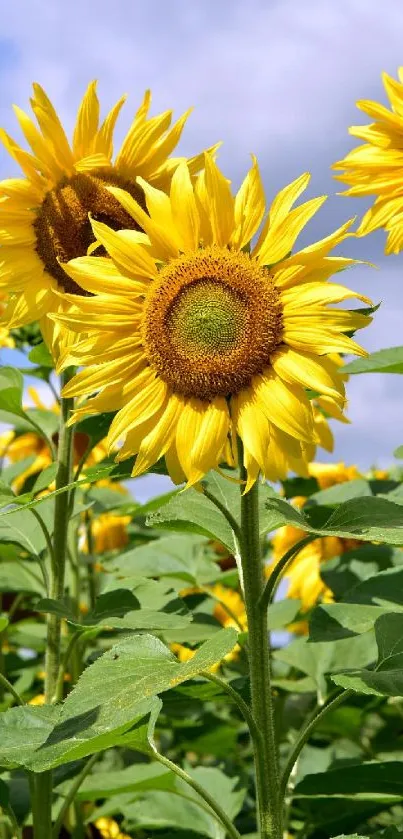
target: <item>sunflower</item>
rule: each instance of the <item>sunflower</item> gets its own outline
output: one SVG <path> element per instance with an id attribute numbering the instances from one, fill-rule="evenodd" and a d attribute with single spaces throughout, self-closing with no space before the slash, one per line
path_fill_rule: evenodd
<path id="1" fill-rule="evenodd" d="M 343 554 L 361 544 L 358 540 L 347 539 L 331 536 L 327 536 L 316 539 L 304 547 L 289 565 L 285 576 L 289 582 L 287 597 L 301 600 L 301 610 L 305 612 L 312 608 L 318 601 L 329 602 L 333 600 L 333 594 L 321 577 L 321 568 L 324 562 L 330 559 Z M 310 476 L 315 477 L 321 489 L 325 489 L 335 485 L 361 477 L 356 465 L 347 466 L 343 463 L 332 464 L 318 463 L 311 463 L 308 468 Z M 286 553 L 306 535 L 304 531 L 290 525 L 286 525 L 278 529 L 272 540 L 272 563 L 265 568 L 266 576 L 270 576 L 272 570 Z M 302 509 L 307 499 L 299 496 L 293 499 L 294 506 Z"/>
<path id="2" fill-rule="evenodd" d="M 205 154 L 205 169 L 193 183 L 186 163 L 180 164 L 173 175 L 169 196 L 140 179 L 148 212 L 128 193 L 112 186 L 109 190 L 147 235 L 115 230 L 93 219 L 94 236 L 111 258 L 84 256 L 63 266 L 68 276 L 96 297 L 69 297 L 75 308 L 69 315 L 52 316 L 69 329 L 89 332 L 63 358 L 61 367 L 74 363 L 85 366 L 63 390 L 66 397 L 97 394 L 76 410 L 73 418 L 104 411 L 118 411 L 110 427 L 108 442 L 111 449 L 123 440 L 117 461 L 137 455 L 132 476 L 140 475 L 164 455 L 171 479 L 193 485 L 224 459 L 228 440 L 242 438 L 248 490 L 261 471 L 267 480 L 285 476 L 289 469 L 307 475 L 306 450 L 319 441 L 306 388 L 331 399 L 341 408 L 344 404 L 344 385 L 335 362 L 327 354 L 342 352 L 366 355 L 365 351 L 346 334 L 368 324 L 369 318 L 363 314 L 328 307 L 352 297 L 367 299 L 339 284 L 327 282 L 330 275 L 355 262 L 351 259 L 327 256 L 332 248 L 347 236 L 350 221 L 325 239 L 289 256 L 298 234 L 326 199 L 316 198 L 290 209 L 308 183 L 309 175 L 303 175 L 276 195 L 252 250 L 249 245 L 259 228 L 265 213 L 264 194 L 256 159 L 235 198 L 210 154 Z"/>
<path id="3" fill-rule="evenodd" d="M 9 327 L 17 327 L 39 319 L 44 337 L 57 355 L 58 328 L 44 317 L 50 312 L 63 310 L 63 292 L 80 295 L 88 293 L 65 273 L 62 263 L 74 257 L 85 255 L 94 241 L 88 213 L 115 229 L 125 228 L 139 232 L 139 226 L 105 187 L 111 184 L 126 190 L 144 207 L 144 193 L 135 181 L 139 174 L 161 190 L 168 189 L 173 172 L 182 158 L 168 159 L 179 140 L 189 112 L 185 113 L 171 128 L 172 112 L 168 111 L 148 119 L 151 96 L 148 90 L 117 155 L 113 161 L 113 135 L 116 121 L 125 99 L 121 97 L 100 125 L 96 82 L 91 82 L 80 104 L 71 146 L 51 101 L 38 83 L 33 85 L 32 109 L 38 125 L 20 107 L 14 107 L 17 119 L 31 150 L 27 152 L 1 128 L 0 138 L 6 149 L 22 169 L 24 177 L 0 181 L 0 288 L 12 293 L 5 317 Z M 203 158 L 195 157 L 190 160 L 191 171 L 197 172 Z"/>
<path id="4" fill-rule="evenodd" d="M 91 520 L 91 525 L 94 553 L 98 554 L 108 552 L 126 546 L 129 541 L 129 537 L 127 528 L 131 521 L 131 516 L 118 515 L 112 512 L 106 512 Z M 88 541 L 86 535 L 84 535 L 82 549 L 84 553 L 88 553 Z"/>
<path id="5" fill-rule="evenodd" d="M 118 823 L 114 820 L 105 816 L 100 818 L 96 819 L 94 823 L 95 827 L 102 838 L 103 839 L 130 839 L 130 837 L 126 834 L 121 831 Z"/>
<path id="6" fill-rule="evenodd" d="M 349 133 L 365 142 L 348 153 L 344 159 L 334 164 L 332 168 L 343 172 L 335 178 L 351 186 L 343 194 L 353 196 L 377 196 L 373 205 L 365 214 L 358 230 L 358 235 L 365 235 L 379 228 L 384 228 L 388 233 L 385 251 L 387 254 L 398 253 L 403 249 L 403 67 L 398 69 L 399 82 L 384 72 L 382 77 L 391 110 L 379 103 L 368 100 L 357 101 L 357 107 L 376 121 L 370 124 L 350 127 Z"/>

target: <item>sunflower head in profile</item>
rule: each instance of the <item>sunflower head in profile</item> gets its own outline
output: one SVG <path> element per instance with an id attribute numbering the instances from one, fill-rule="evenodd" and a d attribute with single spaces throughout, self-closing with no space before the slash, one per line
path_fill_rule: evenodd
<path id="1" fill-rule="evenodd" d="M 141 180 L 148 212 L 127 192 L 111 186 L 110 192 L 145 233 L 129 230 L 115 231 L 102 222 L 92 220 L 94 235 L 109 257 L 80 257 L 63 266 L 71 279 L 96 297 L 68 296 L 75 308 L 67 315 L 53 316 L 70 329 L 87 333 L 64 358 L 61 366 L 76 363 L 84 367 L 65 388 L 65 396 L 93 396 L 76 410 L 75 417 L 105 411 L 117 411 L 107 438 L 112 449 L 120 442 L 119 461 L 137 454 L 133 475 L 140 475 L 164 455 L 172 480 L 194 484 L 224 460 L 227 447 L 239 435 L 242 441 L 249 488 L 261 472 L 268 480 L 286 476 L 288 469 L 307 475 L 307 458 L 318 441 L 312 405 L 306 390 L 329 398 L 338 407 L 345 405 L 344 386 L 331 353 L 366 353 L 346 334 L 366 325 L 370 320 L 365 314 L 329 307 L 351 297 L 361 297 L 340 284 L 327 282 L 330 274 L 352 264 L 354 260 L 327 255 L 347 234 L 349 223 L 318 243 L 289 256 L 299 232 L 325 199 L 312 199 L 292 209 L 294 203 L 307 184 L 310 176 L 304 175 L 277 194 L 266 217 L 263 189 L 256 160 L 235 197 L 209 153 L 205 155 L 205 169 L 193 184 L 187 165 L 182 163 L 173 175 L 169 196 Z M 253 248 L 250 242 L 264 221 Z"/>
<path id="2" fill-rule="evenodd" d="M 116 230 L 123 228 L 139 231 L 140 226 L 107 188 L 109 184 L 124 190 L 145 208 L 144 192 L 135 180 L 139 175 L 160 189 L 169 189 L 172 174 L 182 158 L 169 158 L 180 138 L 188 113 L 184 114 L 171 128 L 172 114 L 171 110 L 148 119 L 151 96 L 148 90 L 117 155 L 113 159 L 113 135 L 116 121 L 125 99 L 121 97 L 100 125 L 96 82 L 91 82 L 78 109 L 72 145 L 68 140 L 60 120 L 49 98 L 39 84 L 34 84 L 31 105 L 36 122 L 18 106 L 14 109 L 23 134 L 31 149 L 27 152 L 1 128 L 0 140 L 21 169 L 24 177 L 0 181 L 0 291 L 12 294 L 5 317 L 10 329 L 39 319 L 45 339 L 57 351 L 58 328 L 45 317 L 49 312 L 63 310 L 63 292 L 79 296 L 89 293 L 66 274 L 62 264 L 73 258 L 86 255 L 95 242 L 88 214 Z M 191 172 L 198 172 L 202 161 L 200 156 L 190 160 Z M 104 252 L 102 248 L 97 248 L 96 255 Z"/>
<path id="3" fill-rule="evenodd" d="M 344 159 L 334 164 L 332 168 L 342 173 L 334 177 L 350 186 L 343 194 L 351 196 L 376 196 L 374 203 L 364 216 L 358 230 L 358 235 L 366 235 L 380 228 L 384 228 L 388 233 L 385 251 L 388 254 L 398 254 L 403 248 L 403 181 L 402 177 L 403 163 L 403 66 L 398 71 L 398 81 L 384 73 L 382 77 L 385 89 L 390 105 L 390 109 L 379 103 L 368 100 L 357 101 L 357 107 L 375 121 L 370 124 L 350 127 L 349 131 L 353 136 L 365 140 L 363 144 L 350 151 Z"/>

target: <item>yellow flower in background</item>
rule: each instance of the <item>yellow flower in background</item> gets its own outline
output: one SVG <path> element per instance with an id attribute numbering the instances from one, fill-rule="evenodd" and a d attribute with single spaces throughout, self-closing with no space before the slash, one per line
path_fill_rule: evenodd
<path id="1" fill-rule="evenodd" d="M 36 706 L 40 706 L 45 704 L 45 698 L 44 694 L 39 694 L 34 697 L 28 701 L 28 704 L 31 705 Z"/>
<path id="2" fill-rule="evenodd" d="M 237 629 L 247 630 L 247 619 L 245 605 L 241 596 L 236 590 L 220 584 L 216 584 L 213 586 L 207 587 L 213 599 L 217 601 L 214 606 L 213 615 L 223 627 L 233 627 Z"/>
<path id="3" fill-rule="evenodd" d="M 233 627 L 239 631 L 247 631 L 247 619 L 245 605 L 241 596 L 236 590 L 220 584 L 216 584 L 213 586 L 209 586 L 201 590 L 196 588 L 190 589 L 184 589 L 179 593 L 183 596 L 197 592 L 209 593 L 212 598 L 215 602 L 213 610 L 213 614 L 217 621 L 224 627 Z M 195 654 L 196 650 L 177 643 L 172 643 L 171 649 L 177 656 L 180 662 L 185 662 L 191 660 Z M 236 644 L 233 649 L 224 657 L 223 662 L 229 662 L 237 659 L 241 648 Z M 212 667 L 212 672 L 218 672 L 222 662 Z"/>
<path id="4" fill-rule="evenodd" d="M 388 254 L 398 254 L 403 247 L 403 66 L 398 71 L 399 82 L 386 73 L 382 75 L 384 85 L 390 105 L 390 109 L 379 103 L 368 100 L 359 100 L 356 106 L 374 120 L 371 124 L 350 127 L 349 131 L 352 135 L 366 141 L 348 153 L 344 159 L 334 164 L 333 169 L 343 171 L 335 178 L 350 185 L 343 194 L 353 196 L 376 196 L 375 202 L 365 214 L 357 232 L 361 235 L 366 235 L 379 228 L 384 228 L 388 233 L 385 251 Z"/>
<path id="5" fill-rule="evenodd" d="M 330 602 L 333 598 L 332 592 L 323 581 L 320 574 L 323 563 L 332 558 L 343 554 L 360 544 L 359 540 L 344 539 L 332 536 L 318 538 L 307 545 L 302 549 L 288 567 L 285 576 L 289 583 L 287 591 L 287 597 L 301 600 L 301 611 L 307 611 L 314 606 L 319 599 L 325 602 Z M 355 465 L 347 466 L 343 463 L 332 464 L 312 463 L 309 467 L 309 474 L 316 478 L 321 489 L 325 489 L 337 484 L 359 478 L 360 474 Z M 287 525 L 278 529 L 272 540 L 272 563 L 265 568 L 266 576 L 270 576 L 272 570 L 286 553 L 290 549 L 306 536 L 305 532 L 298 528 Z M 293 498 L 294 507 L 302 508 L 307 499 L 300 497 Z"/>
<path id="6" fill-rule="evenodd" d="M 103 553 L 117 549 L 126 546 L 129 541 L 129 537 L 127 528 L 131 521 L 131 516 L 127 516 L 117 515 L 112 512 L 106 512 L 91 520 L 91 524 L 94 552 L 95 554 Z M 86 536 L 83 541 L 82 549 L 84 553 L 88 553 L 88 542 Z"/>
<path id="7" fill-rule="evenodd" d="M 110 818 L 104 817 L 97 819 L 94 823 L 95 827 L 100 834 L 103 839 L 131 839 L 128 835 L 122 832 L 117 822 Z"/>
<path id="8" fill-rule="evenodd" d="M 320 489 L 325 489 L 337 484 L 353 480 L 362 477 L 360 473 L 355 465 L 346 466 L 344 462 L 334 463 L 311 463 L 309 466 L 309 472 L 311 476 L 315 477 L 319 485 Z"/>
<path id="9" fill-rule="evenodd" d="M 238 434 L 243 441 L 249 489 L 260 472 L 272 481 L 292 470 L 307 475 L 307 450 L 319 441 L 305 388 L 310 388 L 344 407 L 344 385 L 331 354 L 342 352 L 366 354 L 346 333 L 369 324 L 368 316 L 328 307 L 352 297 L 368 300 L 337 283 L 327 282 L 332 273 L 354 263 L 352 259 L 327 256 L 348 234 L 349 222 L 325 239 L 289 256 L 299 233 L 325 200 L 322 196 L 290 209 L 309 182 L 309 175 L 303 175 L 275 197 L 251 253 L 246 250 L 265 216 L 265 198 L 256 160 L 234 199 L 229 184 L 208 153 L 205 157 L 205 170 L 193 184 L 186 164 L 181 164 L 174 173 L 169 197 L 140 179 L 149 215 L 126 191 L 110 187 L 110 191 L 147 235 L 115 230 L 93 219 L 94 238 L 105 248 L 111 259 L 87 257 L 76 259 L 63 267 L 72 279 L 96 297 L 68 297 L 75 309 L 68 315 L 52 316 L 77 333 L 92 329 L 64 356 L 63 365 L 75 363 L 85 366 L 65 388 L 65 396 L 97 394 L 75 412 L 75 420 L 86 414 L 118 410 L 109 430 L 108 443 L 111 448 L 123 440 L 117 460 L 137 455 L 133 476 L 140 475 L 164 455 L 172 480 L 193 485 L 222 461 L 228 442 Z"/>
<path id="10" fill-rule="evenodd" d="M 115 158 L 113 160 L 113 138 L 115 123 L 126 97 L 118 101 L 100 125 L 96 82 L 91 82 L 78 109 L 72 145 L 68 140 L 60 120 L 51 102 L 40 85 L 34 83 L 31 104 L 36 123 L 18 106 L 13 107 L 21 129 L 30 149 L 29 153 L 1 129 L 0 139 L 8 152 L 21 168 L 24 177 L 0 181 L 0 288 L 11 293 L 6 315 L 8 326 L 17 327 L 39 319 L 45 340 L 57 353 L 58 341 L 62 339 L 57 326 L 45 317 L 48 312 L 65 311 L 63 292 L 81 295 L 87 292 L 66 274 L 61 263 L 86 254 L 95 240 L 87 214 L 107 223 L 114 229 L 126 228 L 137 232 L 140 226 L 105 187 L 110 184 L 125 189 L 144 206 L 144 192 L 135 180 L 140 175 L 159 189 L 168 190 L 172 175 L 182 158 L 169 158 L 179 140 L 189 112 L 185 113 L 171 128 L 172 111 L 148 118 L 151 96 L 148 90 Z M 203 159 L 199 156 L 188 161 L 193 173 L 199 170 Z"/>

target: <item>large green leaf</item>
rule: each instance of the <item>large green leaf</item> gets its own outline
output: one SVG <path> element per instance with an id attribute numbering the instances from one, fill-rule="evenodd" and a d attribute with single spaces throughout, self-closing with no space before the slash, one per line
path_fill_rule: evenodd
<path id="1" fill-rule="evenodd" d="M 400 506 L 383 498 L 373 497 L 363 497 L 350 499 L 335 509 L 327 520 L 319 526 L 313 526 L 308 518 L 309 509 L 306 516 L 282 499 L 271 498 L 266 503 L 270 515 L 270 529 L 274 530 L 285 524 L 290 524 L 301 529 L 306 532 L 325 536 L 329 535 L 359 539 L 365 541 L 377 541 L 392 544 L 403 544 L 403 518 L 402 511 Z M 312 510 L 316 517 L 322 508 L 313 506 Z"/>
<path id="2" fill-rule="evenodd" d="M 347 482 L 335 485 L 317 492 L 311 495 L 308 500 L 308 505 L 313 504 L 327 506 L 335 506 L 354 498 L 358 498 L 372 495 L 371 487 L 369 482 L 361 477 Z"/>
<path id="3" fill-rule="evenodd" d="M 0 765 L 5 768 L 13 768 L 28 764 L 33 754 L 48 738 L 59 715 L 60 709 L 54 706 L 26 706 L 15 707 L 0 715 Z"/>
<path id="4" fill-rule="evenodd" d="M 373 630 L 376 619 L 389 611 L 395 611 L 391 608 L 362 604 L 356 604 L 332 603 L 319 605 L 314 611 L 309 622 L 309 640 L 315 642 L 332 641 L 350 637 Z"/>
<path id="5" fill-rule="evenodd" d="M 142 763 L 123 768 L 117 773 L 105 772 L 98 772 L 88 777 L 81 786 L 78 794 L 78 798 L 85 801 L 89 801 L 109 797 L 118 793 L 133 792 L 152 789 L 169 790 L 175 789 L 176 783 L 176 776 L 169 770 L 157 763 L 146 764 Z"/>
<path id="6" fill-rule="evenodd" d="M 402 765 L 398 761 L 380 762 L 373 762 L 349 765 L 305 776 L 303 780 L 297 784 L 293 793 L 295 797 L 310 797 L 335 796 L 343 798 L 355 798 L 372 800 L 374 793 L 387 803 L 403 799 L 403 788 Z"/>
<path id="7" fill-rule="evenodd" d="M 4 561 L 0 562 L 0 592 L 11 592 L 9 593 L 21 592 L 34 593 L 44 595 L 44 584 L 38 567 L 35 563 L 23 560 L 19 561 L 9 561 Z"/>
<path id="8" fill-rule="evenodd" d="M 133 575 L 145 577 L 168 577 L 179 579 L 191 585 L 203 584 L 216 578 L 220 571 L 215 562 L 205 556 L 205 539 L 191 535 L 176 535 L 172 534 L 132 549 L 104 563 L 105 568 L 110 572 L 115 571 L 121 581 L 123 577 Z"/>
<path id="9" fill-rule="evenodd" d="M 34 771 L 41 771 L 83 757 L 121 742 L 130 742 L 133 748 L 141 748 L 144 743 L 144 731 L 138 732 L 148 725 L 147 715 L 155 708 L 152 697 L 198 675 L 202 670 L 207 670 L 222 659 L 235 646 L 237 634 L 233 629 L 223 629 L 198 649 L 192 660 L 181 664 L 164 644 L 152 635 L 133 635 L 115 645 L 86 669 L 62 706 L 57 724 L 41 748 L 30 758 L 29 765 Z M 1 739 L 1 720 L 0 716 L 0 743 Z M 2 758 L 0 746 L 0 766 Z"/>
<path id="10" fill-rule="evenodd" d="M 313 679 L 316 685 L 318 693 L 323 699 L 326 695 L 326 674 L 333 674 L 339 670 L 343 670 L 347 667 L 357 667 L 363 664 L 367 665 L 376 660 L 377 654 L 375 640 L 371 633 L 367 633 L 350 638 L 329 642 L 310 643 L 305 637 L 297 639 L 287 646 L 278 650 L 273 654 L 274 658 L 284 662 Z"/>
<path id="11" fill-rule="evenodd" d="M 375 633 L 378 649 L 378 661 L 375 669 L 362 669 L 346 670 L 342 673 L 332 676 L 332 680 L 337 684 L 345 688 L 349 688 L 359 693 L 392 696 L 403 696 L 403 613 L 391 613 L 379 617 L 375 624 Z"/>
<path id="12" fill-rule="evenodd" d="M 185 492 L 177 493 L 170 501 L 154 512 L 148 517 L 147 522 L 150 526 L 183 532 L 191 532 L 200 534 L 219 541 L 232 553 L 237 553 L 238 547 L 232 528 L 224 514 L 203 492 L 191 489 Z M 239 526 L 240 520 L 240 486 L 224 476 L 211 471 L 203 481 L 203 485 Z M 279 497 L 269 485 L 263 485 L 260 491 L 260 531 L 263 536 L 271 527 L 271 518 L 270 499 Z M 233 474 L 227 470 L 228 476 L 233 478 Z"/>
<path id="13" fill-rule="evenodd" d="M 225 517 L 217 508 L 203 493 L 191 489 L 173 497 L 168 503 L 148 517 L 147 522 L 150 526 L 187 533 L 197 533 L 205 537 L 219 540 L 232 554 L 237 550 L 233 532 Z"/>
<path id="14" fill-rule="evenodd" d="M 385 349 L 375 352 L 364 358 L 357 359 L 347 364 L 343 368 L 343 372 L 351 374 L 377 372 L 382 373 L 403 373 L 403 346 Z"/>
<path id="15" fill-rule="evenodd" d="M 125 809 L 125 816 L 129 827 L 155 829 L 172 826 L 187 831 L 195 831 L 213 839 L 224 839 L 226 832 L 214 815 L 209 813 L 204 802 L 196 792 L 185 783 L 178 779 L 176 786 L 177 795 L 175 796 L 168 792 L 149 792 L 142 795 Z M 230 818 L 234 820 L 242 805 L 245 795 L 245 789 L 235 789 L 238 783 L 238 778 L 230 778 L 217 768 L 213 767 L 198 767 L 188 769 L 188 773 L 219 802 L 221 806 Z"/>
<path id="16" fill-rule="evenodd" d="M 98 597 L 93 611 L 88 614 L 81 623 L 78 623 L 75 615 L 66 603 L 49 599 L 43 599 L 37 605 L 38 611 L 56 614 L 60 617 L 64 617 L 83 630 L 87 630 L 91 628 L 108 629 L 149 630 L 158 631 L 179 629 L 184 630 L 192 620 L 192 616 L 183 601 L 174 594 L 170 587 L 152 580 L 138 581 L 137 585 L 133 584 L 131 588 L 116 588 L 111 591 L 105 592 Z M 155 595 L 155 609 L 141 603 L 146 588 L 146 603 L 150 604 L 153 591 Z"/>

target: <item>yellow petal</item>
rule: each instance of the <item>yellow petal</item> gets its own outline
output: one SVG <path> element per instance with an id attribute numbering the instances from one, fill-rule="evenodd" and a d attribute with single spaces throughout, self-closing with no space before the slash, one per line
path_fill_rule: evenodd
<path id="1" fill-rule="evenodd" d="M 211 402 L 206 404 L 198 433 L 191 450 L 190 459 L 191 468 L 188 474 L 189 485 L 199 480 L 206 473 L 217 466 L 219 457 L 227 438 L 230 423 L 228 409 L 226 401 L 223 397 L 217 397 Z"/>
<path id="2" fill-rule="evenodd" d="M 96 91 L 97 81 L 92 81 L 88 86 L 78 110 L 73 137 L 73 152 L 76 159 L 84 157 L 93 152 L 94 142 L 98 131 L 99 117 L 99 102 Z"/>
<path id="3" fill-rule="evenodd" d="M 115 104 L 103 122 L 98 132 L 94 142 L 94 152 L 99 152 L 105 155 L 111 161 L 113 154 L 113 134 L 116 122 L 122 107 L 126 100 L 127 96 L 122 96 L 120 100 Z"/>
<path id="4" fill-rule="evenodd" d="M 253 164 L 242 184 L 235 198 L 234 213 L 235 225 L 235 229 L 231 238 L 231 244 L 236 248 L 240 250 L 251 241 L 257 230 L 262 220 L 265 210 L 265 196 L 256 157 L 252 155 Z"/>
<path id="5" fill-rule="evenodd" d="M 169 233 L 162 227 L 156 223 L 128 193 L 121 189 L 114 187 L 108 187 L 108 189 L 121 204 L 128 213 L 147 234 L 159 257 L 164 260 L 178 256 L 178 244 L 177 240 L 173 241 L 171 233 L 172 229 Z M 138 179 L 139 183 L 144 187 L 145 183 Z"/>
<path id="6" fill-rule="evenodd" d="M 100 242 L 105 248 L 118 267 L 126 274 L 135 278 L 141 277 L 152 278 L 157 275 L 157 271 L 154 260 L 149 255 L 145 247 L 138 244 L 137 231 L 126 230 L 118 231 L 114 231 L 105 224 L 91 219 L 92 227 L 96 240 Z"/>
<path id="7" fill-rule="evenodd" d="M 37 84 L 33 83 L 34 97 L 31 104 L 45 139 L 47 139 L 52 143 L 55 155 L 60 164 L 68 171 L 72 169 L 73 163 L 73 156 L 65 133 L 62 125 L 52 104 L 43 89 Z"/>
<path id="8" fill-rule="evenodd" d="M 120 410 L 112 422 L 108 436 L 108 444 L 111 448 L 117 443 L 119 439 L 141 423 L 151 418 L 161 407 L 166 395 L 167 387 L 163 381 L 155 377 L 155 373 L 148 368 L 137 376 L 134 385 L 137 391 L 127 404 Z"/>
<path id="9" fill-rule="evenodd" d="M 268 460 L 268 454 L 270 438 L 270 426 L 267 418 L 256 398 L 253 388 L 246 388 L 232 398 L 231 403 L 233 410 L 234 421 L 239 435 L 245 448 L 258 465 L 260 470 L 265 474 L 267 470 Z"/>
<path id="10" fill-rule="evenodd" d="M 145 294 L 149 283 L 139 279 L 133 279 L 122 274 L 111 259 L 106 257 L 94 257 L 86 256 L 76 258 L 63 265 L 63 269 L 67 275 L 73 279 L 80 287 L 93 294 L 108 293 L 127 295 Z"/>
<path id="11" fill-rule="evenodd" d="M 334 364 L 326 358 L 320 357 L 301 351 L 297 352 L 290 348 L 285 348 L 277 351 L 271 358 L 271 363 L 276 374 L 290 384 L 301 384 L 305 387 L 328 395 L 344 403 L 344 387 L 341 377 L 336 373 Z"/>
<path id="12" fill-rule="evenodd" d="M 312 409 L 302 387 L 288 384 L 281 380 L 271 369 L 254 379 L 253 386 L 256 398 L 261 409 L 272 423 L 290 435 L 302 441 L 311 442 L 313 437 L 313 428 Z"/>
<path id="13" fill-rule="evenodd" d="M 181 408 L 182 407 L 181 400 L 174 395 L 170 395 L 166 406 L 160 418 L 154 427 L 143 439 L 141 443 L 132 476 L 135 477 L 149 468 L 158 460 L 165 455 L 175 437 L 176 428 Z"/>
<path id="14" fill-rule="evenodd" d="M 265 265 L 272 265 L 283 259 L 292 249 L 299 234 L 311 218 L 323 204 L 327 196 L 322 196 L 306 202 L 300 206 L 291 211 L 285 219 L 279 224 L 275 224 L 270 227 L 266 236 L 260 248 L 254 249 L 253 254 L 257 257 L 260 264 Z"/>
<path id="15" fill-rule="evenodd" d="M 173 222 L 179 232 L 182 242 L 184 250 L 196 250 L 199 244 L 200 226 L 200 221 L 193 189 L 187 165 L 185 163 L 181 163 L 176 170 L 172 178 L 170 193 L 170 199 Z"/>
<path id="16" fill-rule="evenodd" d="M 227 180 L 218 168 L 210 155 L 205 153 L 205 172 L 206 194 L 209 207 L 209 214 L 213 236 L 213 241 L 221 246 L 226 246 L 229 242 L 234 229 L 234 199 L 232 195 L 230 186 Z"/>
<path id="17" fill-rule="evenodd" d="M 193 398 L 189 399 L 184 398 L 176 432 L 176 446 L 178 457 L 182 470 L 188 477 L 191 472 L 192 466 L 191 454 L 194 443 L 198 436 L 201 426 L 205 409 L 205 403 L 198 399 Z"/>

